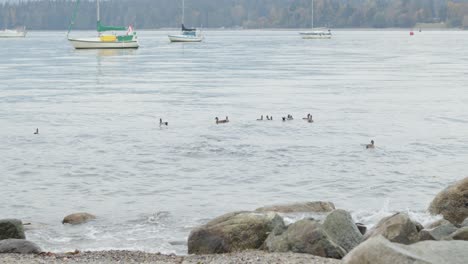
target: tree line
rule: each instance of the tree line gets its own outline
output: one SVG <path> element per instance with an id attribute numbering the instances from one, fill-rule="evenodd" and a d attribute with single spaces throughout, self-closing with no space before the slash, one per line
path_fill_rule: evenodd
<path id="1" fill-rule="evenodd" d="M 417 23 L 429 23 L 442 22 L 451 27 L 457 27 L 468 26 L 468 1 L 422 0 L 314 0 L 314 25 L 318 27 L 349 28 L 380 28 L 391 27 L 408 28 L 412 27 Z M 305 28 L 311 26 L 311 0 L 186 0 L 185 21 L 188 26 L 201 26 L 207 28 Z M 180 26 L 182 13 L 180 0 L 109 0 L 101 2 L 101 19 L 104 24 L 115 25 L 133 25 L 138 29 L 153 29 Z M 25 0 L 20 2 L 0 4 L 0 28 L 9 28 L 26 25 L 28 29 L 45 30 L 62 30 L 67 29 L 75 6 L 75 1 L 63 0 Z M 80 29 L 94 29 L 96 24 L 96 1 L 82 0 L 78 12 L 75 28 Z"/>

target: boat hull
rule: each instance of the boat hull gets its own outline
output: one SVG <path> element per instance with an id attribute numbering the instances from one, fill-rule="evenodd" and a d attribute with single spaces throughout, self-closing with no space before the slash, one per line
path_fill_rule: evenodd
<path id="1" fill-rule="evenodd" d="M 8 30 L 6 31 L 0 31 L 0 38 L 22 38 L 26 37 L 26 31 L 12 31 Z"/>
<path id="2" fill-rule="evenodd" d="M 332 38 L 332 34 L 329 32 L 302 32 L 300 34 L 303 39 L 330 39 Z"/>
<path id="3" fill-rule="evenodd" d="M 193 36 L 175 35 L 169 35 L 169 40 L 172 42 L 199 42 L 203 41 L 203 37 L 197 36 Z"/>
<path id="4" fill-rule="evenodd" d="M 89 38 L 87 39 L 68 39 L 75 49 L 135 49 L 139 48 L 139 46 L 138 41 L 102 41 L 98 38 Z"/>

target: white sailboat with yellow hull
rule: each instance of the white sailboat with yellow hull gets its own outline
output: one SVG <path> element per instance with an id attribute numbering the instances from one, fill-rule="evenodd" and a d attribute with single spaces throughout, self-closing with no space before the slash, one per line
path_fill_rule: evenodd
<path id="1" fill-rule="evenodd" d="M 97 29 L 98 35 L 97 37 L 81 38 L 70 38 L 69 35 L 72 29 L 77 12 L 80 0 L 78 0 L 76 4 L 75 10 L 73 16 L 68 32 L 67 37 L 69 41 L 75 49 L 134 49 L 139 48 L 139 45 L 136 33 L 131 26 L 127 27 L 123 27 L 107 26 L 102 25 L 100 19 L 100 11 L 99 0 L 96 1 L 97 7 Z M 126 34 L 115 34 L 119 31 L 121 32 L 126 31 Z"/>

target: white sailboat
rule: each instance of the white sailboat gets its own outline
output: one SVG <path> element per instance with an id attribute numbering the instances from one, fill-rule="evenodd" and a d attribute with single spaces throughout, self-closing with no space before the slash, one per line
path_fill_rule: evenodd
<path id="1" fill-rule="evenodd" d="M 330 29 L 322 28 L 314 28 L 314 2 L 315 1 L 311 0 L 311 27 L 312 31 L 306 32 L 300 32 L 300 36 L 301 35 L 303 39 L 331 39 L 332 35 L 331 31 Z"/>
<path id="2" fill-rule="evenodd" d="M 75 20 L 80 0 L 78 0 L 76 4 L 75 10 L 72 19 L 67 35 L 68 39 L 75 49 L 135 49 L 139 47 L 139 45 L 136 33 L 131 26 L 127 27 L 123 27 L 107 26 L 102 25 L 100 19 L 100 9 L 99 0 L 96 0 L 97 8 L 97 29 L 98 35 L 97 37 L 83 38 L 69 38 L 69 35 Z M 115 31 L 126 31 L 126 34 L 122 34 L 118 35 Z"/>
<path id="3" fill-rule="evenodd" d="M 0 38 L 22 38 L 26 37 L 27 31 L 26 32 L 26 27 L 22 27 L 22 28 L 15 29 L 13 30 L 9 29 L 5 29 L 1 31 L 0 32 Z"/>
<path id="4" fill-rule="evenodd" d="M 182 0 L 182 14 L 181 29 L 181 33 L 179 34 L 168 35 L 170 41 L 173 42 L 199 42 L 203 41 L 204 37 L 201 32 L 200 30 L 193 28 L 187 28 L 184 26 L 185 8 L 185 0 Z"/>

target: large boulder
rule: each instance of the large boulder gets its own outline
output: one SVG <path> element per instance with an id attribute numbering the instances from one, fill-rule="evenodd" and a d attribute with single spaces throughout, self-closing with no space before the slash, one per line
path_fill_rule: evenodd
<path id="1" fill-rule="evenodd" d="M 4 240 L 0 240 L 0 253 L 10 253 L 29 254 L 36 254 L 41 252 L 41 249 L 35 244 L 33 242 L 22 239 L 8 239 Z"/>
<path id="2" fill-rule="evenodd" d="M 317 256 L 331 258 L 340 259 L 346 255 L 346 250 L 335 243 L 332 240 L 325 231 L 322 225 L 317 221 L 310 219 L 304 219 L 290 225 L 286 230 L 282 232 L 278 229 L 271 233 L 265 242 L 265 249 L 271 252 L 286 252 L 291 251 L 297 253 L 305 253 Z"/>
<path id="3" fill-rule="evenodd" d="M 456 231 L 457 231 L 457 227 L 450 223 L 446 224 L 444 224 L 436 227 L 432 229 L 423 229 L 419 234 L 419 239 L 420 241 L 429 240 L 441 240 L 446 238 Z"/>
<path id="4" fill-rule="evenodd" d="M 386 238 L 392 242 L 407 244 L 416 243 L 419 239 L 418 228 L 416 224 L 411 220 L 407 214 L 403 213 L 397 213 L 391 216 L 386 217 L 379 221 L 376 226 L 371 229 L 363 238 L 366 239 L 377 236 L 381 235 Z"/>
<path id="5" fill-rule="evenodd" d="M 188 254 L 214 254 L 236 252 L 251 249 L 259 249 L 271 231 L 278 226 L 284 226 L 283 219 L 275 213 L 233 212 L 235 213 L 229 213 L 214 219 L 206 224 L 191 231 L 188 240 Z"/>
<path id="6" fill-rule="evenodd" d="M 466 264 L 468 259 L 468 242 L 464 241 L 425 241 L 410 245 L 404 245 L 396 243 L 392 243 L 381 236 L 376 236 L 364 242 L 354 249 L 343 259 L 345 264 L 396 264 L 437 264 L 441 263 L 460 264 Z"/>
<path id="7" fill-rule="evenodd" d="M 429 212 L 434 215 L 441 214 L 447 220 L 455 224 L 461 224 L 468 216 L 468 177 L 460 181 L 459 181 L 440 192 L 434 199 L 431 203 L 429 207 Z"/>
<path id="8" fill-rule="evenodd" d="M 26 239 L 23 225 L 21 220 L 15 219 L 2 219 L 4 220 L 0 220 L 0 240 L 9 239 Z"/>
<path id="9" fill-rule="evenodd" d="M 262 207 L 255 210 L 257 212 L 267 212 L 272 211 L 270 212 L 285 213 L 326 213 L 335 210 L 335 207 L 333 203 L 329 202 L 315 201 L 317 202 L 294 203 L 293 204 L 275 205 Z"/>
<path id="10" fill-rule="evenodd" d="M 468 227 L 463 227 L 451 234 L 450 238 L 454 240 L 461 240 L 468 241 Z"/>
<path id="11" fill-rule="evenodd" d="M 92 215 L 93 214 L 86 213 L 82 212 L 84 213 L 75 213 L 67 216 L 63 219 L 62 224 L 67 224 L 76 225 L 85 223 L 92 220 L 96 219 L 96 216 Z"/>
<path id="12" fill-rule="evenodd" d="M 358 245 L 363 241 L 363 237 L 360 231 L 354 222 L 350 213 L 344 210 L 335 210 L 327 216 L 323 224 L 324 229 L 328 235 L 336 244 L 340 246 L 348 252 Z"/>

